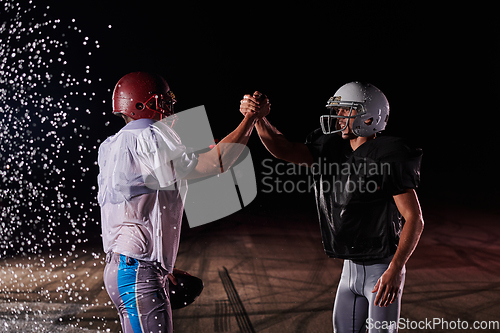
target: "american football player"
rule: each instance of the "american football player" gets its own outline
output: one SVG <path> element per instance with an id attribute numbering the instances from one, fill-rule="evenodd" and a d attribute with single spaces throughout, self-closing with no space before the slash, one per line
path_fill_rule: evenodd
<path id="1" fill-rule="evenodd" d="M 328 113 L 320 117 L 320 127 L 309 135 L 304 143 L 291 142 L 264 117 L 270 112 L 269 100 L 258 92 L 244 96 L 239 110 L 245 115 L 259 111 L 263 117 L 257 121 L 256 128 L 261 140 L 270 153 L 279 159 L 313 168 L 319 163 L 337 167 L 322 168 L 320 172 L 310 172 L 315 178 L 315 192 L 320 226 L 325 252 L 330 257 L 344 259 L 343 270 L 337 291 L 333 313 L 333 332 L 370 332 L 396 332 L 400 314 L 401 300 L 406 270 L 405 266 L 418 243 L 424 224 L 418 198 L 415 190 L 419 185 L 421 152 L 399 138 L 378 135 L 385 129 L 389 116 L 389 104 L 385 95 L 376 87 L 368 83 L 352 82 L 341 86 L 327 102 Z"/>
<path id="2" fill-rule="evenodd" d="M 104 278 L 106 290 L 118 310 L 123 333 L 173 332 L 171 307 L 179 308 L 188 304 L 200 293 L 203 286 L 201 281 L 174 267 L 178 251 L 187 180 L 222 173 L 235 161 L 247 142 L 258 116 L 255 112 L 248 114 L 234 131 L 219 142 L 216 148 L 198 155 L 185 148 L 172 126 L 175 119 L 173 107 L 176 100 L 166 81 L 160 75 L 144 72 L 135 72 L 126 75 L 119 80 L 113 92 L 113 113 L 122 117 L 126 124 L 119 132 L 105 140 L 99 147 L 98 201 L 101 208 L 102 237 L 104 250 L 107 254 Z M 172 286 L 172 295 L 169 295 L 169 279 Z"/>

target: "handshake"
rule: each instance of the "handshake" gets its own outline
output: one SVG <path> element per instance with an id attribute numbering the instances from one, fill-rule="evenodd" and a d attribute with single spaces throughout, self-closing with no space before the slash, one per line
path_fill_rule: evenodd
<path id="1" fill-rule="evenodd" d="M 250 117 L 256 117 L 257 119 L 261 119 L 269 114 L 271 105 L 268 98 L 263 94 L 257 91 L 252 95 L 248 95 L 248 94 L 244 96 L 240 103 L 240 111 L 245 117 L 249 116 Z"/>

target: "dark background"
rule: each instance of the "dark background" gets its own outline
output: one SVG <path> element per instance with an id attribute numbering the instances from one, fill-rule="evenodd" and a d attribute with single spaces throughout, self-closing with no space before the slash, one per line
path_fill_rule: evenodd
<path id="1" fill-rule="evenodd" d="M 165 77 L 178 99 L 177 112 L 205 104 L 215 138 L 221 139 L 235 128 L 241 119 L 239 103 L 243 95 L 258 90 L 270 97 L 272 110 L 268 118 L 289 140 L 303 142 L 307 134 L 319 126 L 319 118 L 325 111 L 325 103 L 341 85 L 354 80 L 370 82 L 382 90 L 390 101 L 391 115 L 385 134 L 406 137 L 423 149 L 422 180 L 418 193 L 424 206 L 467 205 L 475 208 L 493 210 L 500 195 L 497 171 L 498 136 L 497 132 L 498 92 L 498 25 L 492 17 L 493 8 L 455 5 L 444 7 L 437 3 L 415 2 L 333 1 L 321 4 L 302 2 L 257 3 L 253 2 L 135 1 L 87 1 L 78 3 L 38 1 L 40 13 L 78 26 L 92 40 L 98 40 L 100 47 L 87 57 L 82 47 L 72 46 L 67 53 L 73 58 L 67 70 L 88 64 L 95 83 L 92 88 L 106 103 L 90 104 L 91 116 L 79 117 L 79 122 L 90 129 L 90 137 L 82 144 L 91 146 L 117 132 L 123 125 L 122 121 L 111 114 L 111 93 L 117 81 L 131 71 L 153 71 Z M 287 202 L 303 202 L 309 210 L 314 205 L 313 194 L 259 194 L 251 207 L 267 210 Z M 262 159 L 271 157 L 255 135 L 249 143 L 258 179 L 262 176 Z M 94 164 L 98 150 L 93 150 L 84 162 L 90 166 L 86 179 L 96 179 L 98 170 Z M 95 190 L 90 182 L 76 189 L 80 198 L 88 186 L 88 201 L 95 201 Z M 94 209 L 90 216 L 99 222 L 98 209 Z"/>
<path id="2" fill-rule="evenodd" d="M 23 110 L 7 114 L 0 105 L 0 174 L 6 173 L 0 186 L 0 260 L 7 255 L 15 256 L 3 273 L 24 272 L 0 285 L 2 292 L 18 313 L 23 299 L 47 301 L 50 293 L 54 304 L 76 302 L 76 292 L 89 295 L 92 306 L 85 315 L 72 315 L 72 305 L 61 319 L 70 317 L 93 329 L 102 322 L 119 325 L 115 310 L 107 305 L 108 297 L 102 287 L 102 248 L 99 208 L 97 204 L 97 146 L 124 125 L 123 121 L 111 114 L 111 93 L 118 79 L 132 71 L 154 71 L 165 77 L 178 98 L 177 112 L 205 104 L 215 138 L 221 139 L 240 123 L 239 102 L 243 95 L 258 89 L 269 96 L 273 107 L 268 119 L 292 141 L 301 141 L 318 126 L 327 101 L 341 85 L 354 80 L 371 82 L 385 93 L 392 109 L 386 134 L 405 137 L 424 149 L 419 194 L 426 224 L 423 238 L 411 261 L 413 275 L 407 279 L 406 304 L 401 315 L 412 319 L 437 317 L 486 319 L 498 301 L 498 247 L 499 185 L 498 172 L 498 22 L 496 6 L 484 7 L 478 2 L 459 3 L 388 1 L 255 2 L 135 1 L 13 1 L 34 9 L 23 17 L 38 22 L 61 20 L 56 30 L 49 26 L 10 42 L 22 45 L 36 37 L 68 42 L 65 53 L 66 66 L 54 61 L 53 75 L 70 74 L 82 84 L 62 89 L 56 76 L 46 88 L 37 87 L 43 96 L 50 95 L 72 104 L 66 109 L 68 126 L 62 127 L 52 108 L 41 109 L 40 95 L 29 100 L 29 122 Z M 313 193 L 262 193 L 262 159 L 272 158 L 254 134 L 249 143 L 260 190 L 254 202 L 237 214 L 191 230 L 184 223 L 178 266 L 200 275 L 211 289 L 200 305 L 217 304 L 199 317 L 199 307 L 188 307 L 189 312 L 175 317 L 177 327 L 195 328 L 219 317 L 221 284 L 214 268 L 228 266 L 250 315 L 259 317 L 260 325 L 291 319 L 304 328 L 308 320 L 316 322 L 321 311 L 331 321 L 331 296 L 326 290 L 334 290 L 342 263 L 326 264 L 320 242 Z M 0 51 L 0 103 L 4 87 L 3 62 L 10 64 L 33 53 L 10 55 Z M 43 59 L 57 59 L 59 49 L 50 46 L 51 54 L 39 46 Z M 70 268 L 79 266 L 73 284 L 86 283 L 68 289 Z M 92 101 L 69 92 L 96 93 Z M 329 300 L 318 306 L 317 289 Z M 15 159 L 9 162 L 9 152 L 26 163 L 21 168 Z M 55 161 L 45 170 L 42 154 Z M 32 261 L 20 260 L 19 255 L 40 255 Z M 45 324 L 58 313 L 42 313 Z M 18 147 L 36 137 L 32 145 L 24 151 Z M 7 37 L 0 26 L 0 42 L 3 47 Z M 0 6 L 0 25 L 4 18 L 5 0 Z M 292 301 L 288 302 L 285 292 L 291 286 Z M 35 323 L 32 313 L 25 312 L 25 319 Z M 65 143 L 59 152 L 52 146 Z M 92 78 L 92 84 L 83 84 L 85 78 Z M 55 131 L 57 135 L 46 137 L 47 131 Z M 81 44 L 86 36 L 90 45 Z M 26 61 L 23 71 L 30 71 Z"/>
<path id="3" fill-rule="evenodd" d="M 408 137 L 424 150 L 421 191 L 422 200 L 438 200 L 494 207 L 499 196 L 496 160 L 498 139 L 495 122 L 498 109 L 498 49 L 494 43 L 498 38 L 498 26 L 490 16 L 492 8 L 457 5 L 442 7 L 435 3 L 331 1 L 326 4 L 307 3 L 201 2 L 146 1 L 132 2 L 89 2 L 51 8 L 60 16 L 75 17 L 82 30 L 92 32 L 101 45 L 99 57 L 93 56 L 94 66 L 108 88 L 112 89 L 120 77 L 129 72 L 139 70 L 154 71 L 165 77 L 178 98 L 177 111 L 205 104 L 214 135 L 221 139 L 240 122 L 239 101 L 244 94 L 259 90 L 268 95 L 272 103 L 271 122 L 291 140 L 302 141 L 309 132 L 318 127 L 319 117 L 325 110 L 325 103 L 343 83 L 357 80 L 371 82 L 386 94 L 391 106 L 391 115 L 386 134 Z M 249 145 L 257 167 L 258 159 L 270 157 L 255 136 Z M 111 116 L 112 125 L 96 132 L 103 137 L 112 134 L 123 125 Z"/>

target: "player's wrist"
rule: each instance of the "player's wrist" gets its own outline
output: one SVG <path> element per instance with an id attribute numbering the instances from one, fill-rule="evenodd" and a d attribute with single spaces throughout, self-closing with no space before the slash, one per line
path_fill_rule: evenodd
<path id="1" fill-rule="evenodd" d="M 244 121 L 245 122 L 246 122 L 252 126 L 259 120 L 258 115 L 258 113 L 254 112 L 248 112 L 245 114 Z"/>
<path id="2" fill-rule="evenodd" d="M 390 263 L 388 267 L 388 270 L 402 271 L 404 267 L 404 263 L 403 263 L 398 260 L 395 260 L 393 257 L 393 259 Z"/>

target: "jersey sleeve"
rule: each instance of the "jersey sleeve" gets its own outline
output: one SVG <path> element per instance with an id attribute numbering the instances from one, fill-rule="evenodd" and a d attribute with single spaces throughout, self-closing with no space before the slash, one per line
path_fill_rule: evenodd
<path id="1" fill-rule="evenodd" d="M 417 189 L 420 182 L 420 168 L 422 156 L 422 150 L 414 147 L 401 139 L 391 138 L 384 141 L 384 146 L 381 152 L 382 154 L 380 161 L 389 167 L 385 169 L 383 185 L 385 189 L 393 195 L 401 194 L 402 193 L 409 189 Z"/>
<path id="2" fill-rule="evenodd" d="M 197 164 L 198 160 L 198 156 L 188 149 L 181 143 L 180 139 L 173 129 L 161 122 L 157 122 L 141 133 L 137 141 L 137 153 L 147 162 L 143 164 L 143 174 L 150 180 L 146 181 L 148 187 L 156 187 L 165 188 L 186 177 L 194 168 Z"/>

